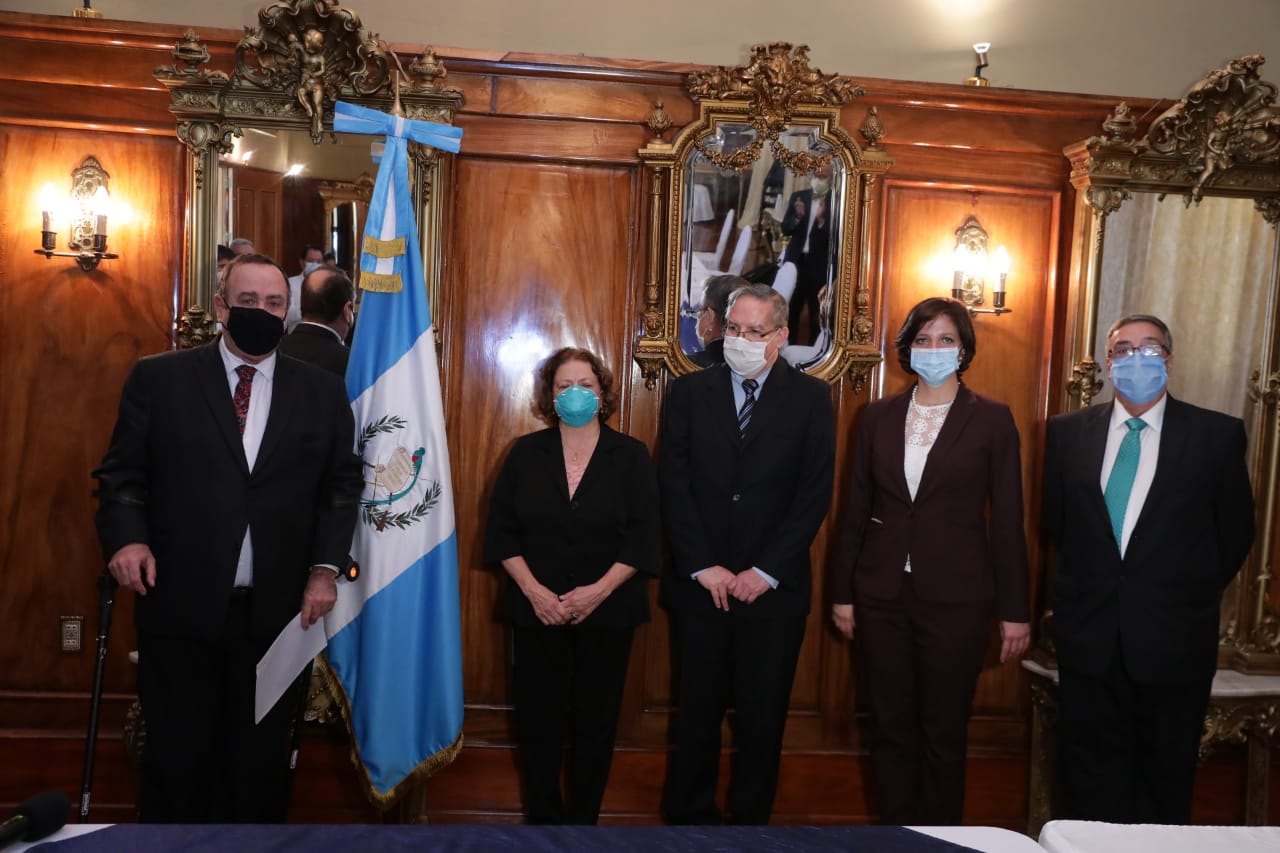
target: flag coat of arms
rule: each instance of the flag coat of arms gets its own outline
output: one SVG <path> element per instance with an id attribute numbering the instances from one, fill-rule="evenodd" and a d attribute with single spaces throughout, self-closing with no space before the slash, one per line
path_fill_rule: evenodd
<path id="1" fill-rule="evenodd" d="M 388 805 L 402 793 L 401 785 L 452 762 L 462 744 L 463 695 L 456 537 L 450 469 L 434 336 L 409 188 L 407 141 L 411 139 L 443 150 L 458 151 L 462 129 L 398 117 L 340 102 L 335 109 L 335 131 L 386 135 L 362 245 L 360 285 L 363 292 L 346 380 L 354 414 L 365 483 L 352 553 L 361 569 L 358 579 L 341 593 L 326 623 L 328 663 L 373 801 Z"/>

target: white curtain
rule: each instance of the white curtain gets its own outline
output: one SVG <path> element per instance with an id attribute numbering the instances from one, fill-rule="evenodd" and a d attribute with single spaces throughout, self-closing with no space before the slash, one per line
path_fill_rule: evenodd
<path id="1" fill-rule="evenodd" d="M 1098 302 L 1096 361 L 1105 365 L 1107 328 L 1122 316 L 1136 313 L 1155 314 L 1168 324 L 1173 335 L 1174 359 L 1170 369 L 1170 393 L 1181 400 L 1250 419 L 1249 376 L 1260 365 L 1262 337 L 1270 312 L 1268 298 L 1276 272 L 1271 267 L 1277 234 L 1247 199 L 1208 198 L 1188 208 L 1181 197 L 1137 193 L 1108 218 Z M 1109 381 L 1099 398 L 1110 399 Z"/>

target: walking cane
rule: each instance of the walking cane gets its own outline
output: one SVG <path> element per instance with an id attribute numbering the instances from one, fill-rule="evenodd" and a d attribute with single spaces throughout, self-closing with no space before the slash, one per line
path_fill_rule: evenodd
<path id="1" fill-rule="evenodd" d="M 91 705 L 82 778 L 79 819 L 80 824 L 87 823 L 95 756 L 108 634 L 117 582 L 105 569 L 98 583 L 99 593 L 99 625 L 97 637 L 97 654 L 91 698 Z"/>

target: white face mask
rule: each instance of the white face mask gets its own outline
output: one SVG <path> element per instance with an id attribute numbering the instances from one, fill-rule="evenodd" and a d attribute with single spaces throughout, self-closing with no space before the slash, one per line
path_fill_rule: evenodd
<path id="1" fill-rule="evenodd" d="M 811 188 L 815 196 L 821 196 L 826 194 L 830 188 L 830 184 L 827 180 L 819 178 L 813 178 L 811 181 Z"/>
<path id="2" fill-rule="evenodd" d="M 723 352 L 726 364 L 733 372 L 748 378 L 753 378 L 761 373 L 766 365 L 766 359 L 767 341 L 753 342 L 739 336 L 725 336 Z"/>
<path id="3" fill-rule="evenodd" d="M 302 272 L 305 277 L 313 271 L 320 268 L 324 264 L 313 262 L 309 262 L 304 264 Z"/>
<path id="4" fill-rule="evenodd" d="M 706 339 L 703 327 L 703 319 L 706 309 L 704 309 L 698 312 L 695 324 L 695 336 L 700 346 L 705 348 L 708 342 Z"/>

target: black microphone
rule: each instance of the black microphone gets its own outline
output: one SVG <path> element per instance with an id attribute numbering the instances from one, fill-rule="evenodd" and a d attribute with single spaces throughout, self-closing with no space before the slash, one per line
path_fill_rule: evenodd
<path id="1" fill-rule="evenodd" d="M 15 815 L 0 825 L 0 848 L 18 840 L 29 842 L 40 840 L 62 828 L 66 823 L 70 813 L 70 800 L 63 792 L 51 791 L 33 796 L 19 806 Z"/>

